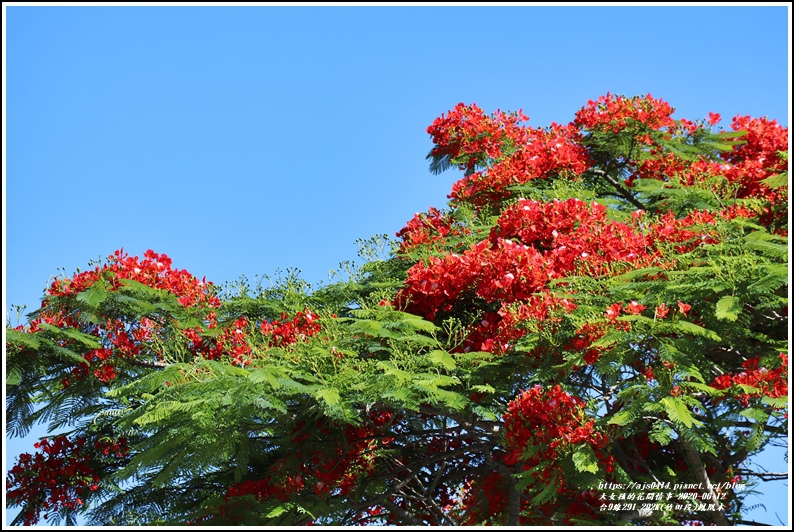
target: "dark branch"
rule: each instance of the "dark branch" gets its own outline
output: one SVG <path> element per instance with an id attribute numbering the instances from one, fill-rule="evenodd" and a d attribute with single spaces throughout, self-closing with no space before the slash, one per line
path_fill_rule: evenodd
<path id="1" fill-rule="evenodd" d="M 606 172 L 599 169 L 590 168 L 586 171 L 602 177 L 614 187 L 618 194 L 640 210 L 646 210 L 646 207 L 640 202 L 621 184 Z"/>
<path id="2" fill-rule="evenodd" d="M 757 472 L 745 469 L 741 469 L 736 472 L 743 476 L 754 476 L 759 478 L 764 481 L 787 480 L 789 477 L 788 473 L 784 472 Z"/>

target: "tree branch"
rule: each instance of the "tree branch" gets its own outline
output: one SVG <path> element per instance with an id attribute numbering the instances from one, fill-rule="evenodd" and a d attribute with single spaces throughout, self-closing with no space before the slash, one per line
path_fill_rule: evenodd
<path id="1" fill-rule="evenodd" d="M 705 470 L 705 467 L 700 457 L 699 452 L 695 449 L 686 441 L 680 436 L 679 441 L 687 462 L 690 468 L 694 473 L 695 477 L 706 490 L 710 498 L 709 500 L 716 502 L 720 500 L 717 495 L 711 482 Z M 719 526 L 729 526 L 728 520 L 723 512 L 718 510 L 702 512 L 709 515 L 715 524 Z"/>
<path id="2" fill-rule="evenodd" d="M 735 471 L 742 476 L 754 476 L 759 478 L 764 481 L 785 480 L 789 478 L 788 472 L 758 472 L 742 469 Z"/>
<path id="3" fill-rule="evenodd" d="M 412 526 L 422 526 L 424 523 L 389 500 L 384 500 L 383 503 L 384 507 L 388 509 L 392 513 L 399 517 L 405 524 Z"/>
<path id="4" fill-rule="evenodd" d="M 591 168 L 586 171 L 602 177 L 610 184 L 614 187 L 618 194 L 640 210 L 646 210 L 646 207 L 640 202 L 622 185 L 605 171 L 599 169 Z"/>
<path id="5" fill-rule="evenodd" d="M 161 369 L 168 367 L 171 364 L 164 362 L 156 361 L 150 362 L 141 360 L 133 359 L 126 359 L 125 362 L 131 365 L 150 368 Z"/>

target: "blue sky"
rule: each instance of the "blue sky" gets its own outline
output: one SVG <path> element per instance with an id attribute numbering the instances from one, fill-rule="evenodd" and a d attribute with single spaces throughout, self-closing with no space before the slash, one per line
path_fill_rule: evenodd
<path id="1" fill-rule="evenodd" d="M 149 248 L 172 257 L 175 265 L 217 284 L 297 266 L 309 282 L 325 281 L 341 261 L 356 259 L 356 238 L 398 231 L 415 212 L 444 205 L 456 172 L 432 176 L 425 157 L 432 145 L 424 128 L 459 102 L 476 103 L 486 111 L 523 109 L 534 126 L 568 122 L 586 102 L 608 92 L 660 96 L 676 108 L 675 117 L 698 118 L 721 112 L 726 128 L 734 114 L 771 117 L 788 126 L 790 86 L 789 8 L 781 4 L 767 7 L 541 7 L 537 6 L 369 7 L 80 7 L 4 6 L 5 43 L 3 307 L 8 314 L 13 303 L 36 309 L 48 279 L 63 267 L 68 274 L 120 248 L 140 257 Z M 787 485 L 768 483 L 754 519 L 775 524 L 788 519 Z M 8 464 L 33 441 L 10 440 L 4 450 Z M 771 470 L 787 470 L 780 453 L 767 459 Z"/>

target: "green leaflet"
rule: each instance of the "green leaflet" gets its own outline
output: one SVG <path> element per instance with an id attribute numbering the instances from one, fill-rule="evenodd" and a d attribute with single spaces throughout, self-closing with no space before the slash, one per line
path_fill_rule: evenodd
<path id="1" fill-rule="evenodd" d="M 339 390 L 334 387 L 321 389 L 315 392 L 315 396 L 318 400 L 321 399 L 329 406 L 334 406 L 340 404 L 340 399 Z"/>
<path id="2" fill-rule="evenodd" d="M 460 384 L 460 381 L 457 377 L 451 376 L 423 373 L 415 376 L 414 382 L 421 385 L 434 387 L 447 386 L 452 386 Z"/>
<path id="3" fill-rule="evenodd" d="M 483 385 L 472 385 L 471 388 L 476 391 L 480 393 L 491 394 L 495 393 L 497 391 L 491 385 L 485 384 Z"/>
<path id="4" fill-rule="evenodd" d="M 383 370 L 386 375 L 390 375 L 395 377 L 401 382 L 406 382 L 411 380 L 412 376 L 411 374 L 405 371 L 401 370 L 397 368 L 385 361 L 382 361 L 377 364 Z"/>
<path id="5" fill-rule="evenodd" d="M 556 498 L 557 490 L 559 486 L 559 482 L 557 482 L 557 475 L 555 474 L 548 484 L 541 483 L 543 486 L 542 490 L 531 499 L 531 504 L 538 506 Z"/>
<path id="6" fill-rule="evenodd" d="M 608 424 L 624 426 L 630 423 L 637 416 L 637 412 L 635 412 L 630 409 L 624 409 L 619 412 L 610 418 Z"/>
<path id="7" fill-rule="evenodd" d="M 578 471 L 583 472 L 597 473 L 599 468 L 597 458 L 590 447 L 583 447 L 574 452 L 572 456 L 575 467 Z"/>
<path id="8" fill-rule="evenodd" d="M 137 281 L 129 279 L 121 279 L 120 281 L 124 288 L 130 290 L 139 292 L 147 296 L 155 298 L 170 294 L 169 292 L 154 288 Z"/>
<path id="9" fill-rule="evenodd" d="M 383 335 L 392 336 L 394 335 L 388 331 L 384 331 L 383 325 L 379 322 L 374 320 L 358 320 L 353 323 L 350 326 L 351 331 L 358 332 L 371 336 L 379 336 Z"/>
<path id="10" fill-rule="evenodd" d="M 788 280 L 788 263 L 783 264 L 766 264 L 765 267 L 769 273 L 761 278 L 747 287 L 749 291 L 758 292 L 770 292 L 786 284 Z"/>
<path id="11" fill-rule="evenodd" d="M 739 298 L 735 296 L 724 296 L 717 302 L 715 314 L 718 319 L 732 321 L 736 321 L 737 318 L 742 309 Z"/>
<path id="12" fill-rule="evenodd" d="M 202 404 L 206 402 L 206 399 L 198 399 L 186 402 L 174 401 L 163 401 L 156 404 L 151 410 L 136 418 L 133 423 L 141 426 L 149 424 L 155 424 L 179 412 L 184 412 L 199 411 Z"/>
<path id="13" fill-rule="evenodd" d="M 39 327 L 58 336 L 70 338 L 77 341 L 92 349 L 98 349 L 102 347 L 95 336 L 86 334 L 72 328 L 60 328 L 47 323 L 41 323 Z"/>
<path id="14" fill-rule="evenodd" d="M 438 328 L 435 324 L 418 316 L 403 312 L 394 311 L 397 317 L 401 318 L 401 321 L 406 324 L 415 329 L 430 333 L 436 332 Z"/>
<path id="15" fill-rule="evenodd" d="M 120 303 L 124 303 L 135 309 L 138 312 L 143 315 L 152 313 L 158 309 L 157 305 L 148 302 L 134 297 L 121 294 L 114 294 L 112 301 Z"/>
<path id="16" fill-rule="evenodd" d="M 395 388 L 382 393 L 383 398 L 390 398 L 395 400 L 399 403 L 405 408 L 409 410 L 419 411 L 419 404 L 413 396 L 410 390 L 406 388 Z"/>
<path id="17" fill-rule="evenodd" d="M 762 402 L 771 406 L 774 408 L 787 408 L 789 405 L 789 397 L 772 398 L 774 397 L 762 396 Z"/>
<path id="18" fill-rule="evenodd" d="M 441 350 L 434 350 L 429 353 L 427 357 L 429 361 L 433 362 L 435 364 L 443 366 L 446 369 L 451 371 L 455 369 L 456 365 L 455 361 L 451 354 L 445 351 Z"/>
<path id="19" fill-rule="evenodd" d="M 139 396 L 145 399 L 144 394 L 153 394 L 162 389 L 166 380 L 172 383 L 180 383 L 185 381 L 185 376 L 183 373 L 191 372 L 192 366 L 186 363 L 172 364 L 160 371 L 156 371 L 148 373 L 136 381 L 126 385 L 111 389 L 106 394 L 108 398 L 120 398 L 130 396 L 136 397 Z"/>
<path id="20" fill-rule="evenodd" d="M 52 344 L 50 348 L 55 356 L 59 359 L 64 362 L 75 364 L 85 364 L 86 362 L 85 358 L 81 355 L 69 349 Z"/>
<path id="21" fill-rule="evenodd" d="M 720 395 L 720 391 L 708 385 L 701 382 L 690 382 L 686 384 L 686 390 L 694 390 L 702 392 L 710 396 Z"/>
<path id="22" fill-rule="evenodd" d="M 664 446 L 668 445 L 672 440 L 673 430 L 667 423 L 661 422 L 657 422 L 652 425 L 649 435 L 650 440 L 658 443 Z"/>
<path id="23" fill-rule="evenodd" d="M 417 383 L 414 387 L 425 392 L 428 396 L 431 403 L 440 403 L 445 406 L 454 410 L 461 410 L 469 402 L 465 397 L 455 392 L 445 390 L 429 385 Z"/>
<path id="24" fill-rule="evenodd" d="M 286 373 L 280 368 L 272 366 L 264 367 L 251 371 L 248 377 L 253 383 L 257 383 L 268 382 L 272 388 L 276 389 L 280 387 L 279 378 L 286 377 Z"/>
<path id="25" fill-rule="evenodd" d="M 260 396 L 253 400 L 252 404 L 258 408 L 264 410 L 272 409 L 277 411 L 283 414 L 287 414 L 287 408 L 285 404 L 281 401 L 273 397 Z"/>
<path id="26" fill-rule="evenodd" d="M 764 255 L 773 259 L 782 260 L 787 260 L 788 256 L 788 238 L 772 235 L 764 231 L 754 231 L 745 236 L 744 239 L 748 248 L 754 251 L 757 251 Z"/>
<path id="27" fill-rule="evenodd" d="M 20 384 L 22 372 L 19 367 L 7 367 L 6 374 L 6 386 L 16 386 Z"/>
<path id="28" fill-rule="evenodd" d="M 694 425 L 702 425 L 702 423 L 694 418 L 685 403 L 677 397 L 663 397 L 660 402 L 671 421 L 683 424 L 685 427 L 690 428 Z"/>
<path id="29" fill-rule="evenodd" d="M 788 185 L 788 176 L 785 174 L 778 174 L 759 181 L 771 188 L 779 188 Z"/>
<path id="30" fill-rule="evenodd" d="M 696 336 L 700 336 L 715 341 L 721 341 L 719 335 L 712 331 L 690 322 L 683 320 L 679 320 L 669 327 L 670 332 L 673 332 L 685 334 L 690 334 Z M 669 329 L 665 325 L 664 329 Z"/>
<path id="31" fill-rule="evenodd" d="M 266 514 L 266 517 L 271 518 L 277 517 L 288 511 L 288 508 L 284 505 L 279 505 L 274 508 Z"/>
<path id="32" fill-rule="evenodd" d="M 97 282 L 88 289 L 77 294 L 76 300 L 83 302 L 93 309 L 97 309 L 102 302 L 108 298 L 109 294 L 103 283 Z"/>
<path id="33" fill-rule="evenodd" d="M 196 364 L 197 367 L 206 367 L 212 370 L 213 374 L 217 374 L 240 377 L 247 378 L 249 377 L 250 373 L 249 371 L 239 367 L 228 364 L 226 364 L 213 360 L 207 360 Z"/>
<path id="34" fill-rule="evenodd" d="M 747 408 L 738 413 L 738 414 L 747 418 L 752 419 L 761 423 L 766 423 L 770 416 L 768 412 L 755 408 Z"/>
<path id="35" fill-rule="evenodd" d="M 616 284 L 619 284 L 626 281 L 631 281 L 638 278 L 647 276 L 651 276 L 663 271 L 661 268 L 655 267 L 648 267 L 644 268 L 635 269 L 628 272 L 611 278 L 610 281 Z"/>
<path id="36" fill-rule="evenodd" d="M 39 348 L 40 343 L 36 336 L 37 333 L 28 333 L 13 329 L 6 328 L 6 342 L 11 343 L 20 344 L 35 350 Z"/>

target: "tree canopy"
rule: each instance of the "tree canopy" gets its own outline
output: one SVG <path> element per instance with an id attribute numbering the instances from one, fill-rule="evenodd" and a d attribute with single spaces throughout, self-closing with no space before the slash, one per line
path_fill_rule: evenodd
<path id="1" fill-rule="evenodd" d="M 10 437 L 24 435 L 34 424 L 46 423 L 50 435 L 17 460 L 7 477 L 7 504 L 21 508 L 14 524 L 85 522 L 104 525 L 332 525 L 399 524 L 405 525 L 706 524 L 728 525 L 745 523 L 745 497 L 758 482 L 788 477 L 751 468 L 751 459 L 769 445 L 787 445 L 788 385 L 788 130 L 772 119 L 736 116 L 725 130 L 717 113 L 700 120 L 673 117 L 674 109 L 660 98 L 605 95 L 581 108 L 570 124 L 532 128 L 523 112 L 487 114 L 476 105 L 459 104 L 427 127 L 434 145 L 428 156 L 431 172 L 460 171 L 446 207 L 417 214 L 392 239 L 384 234 L 361 241 L 361 266 L 349 264 L 340 281 L 314 289 L 293 271 L 255 284 L 245 279 L 219 287 L 173 266 L 169 256 L 149 250 L 141 258 L 119 251 L 75 276 L 56 278 L 25 325 L 6 327 L 6 430 Z"/>

